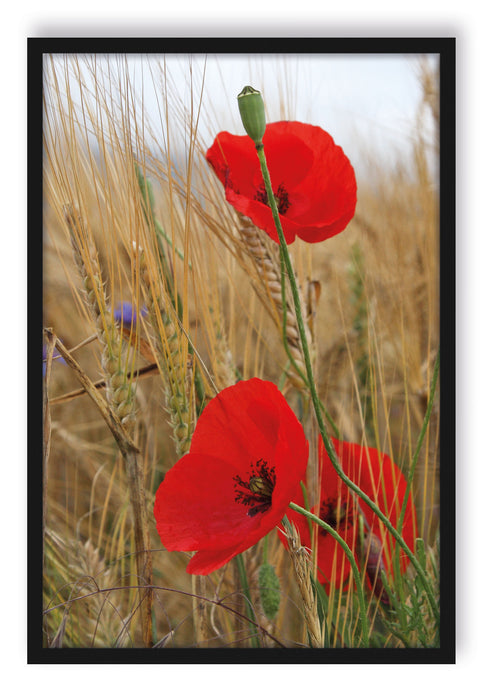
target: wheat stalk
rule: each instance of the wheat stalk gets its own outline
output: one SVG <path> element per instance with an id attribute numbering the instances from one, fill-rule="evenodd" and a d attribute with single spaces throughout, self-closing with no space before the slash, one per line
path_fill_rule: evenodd
<path id="1" fill-rule="evenodd" d="M 168 296 L 163 290 L 160 282 L 151 274 L 144 250 L 136 247 L 143 293 L 153 331 L 151 342 L 154 348 L 159 369 L 164 383 L 165 398 L 178 456 L 183 456 L 188 452 L 195 423 L 195 415 L 192 398 L 193 390 L 191 379 L 191 367 L 185 362 L 181 338 L 179 337 L 180 329 L 176 320 L 176 313 Z"/>
<path id="2" fill-rule="evenodd" d="M 122 359 L 122 344 L 119 331 L 109 307 L 105 292 L 105 287 L 101 274 L 96 248 L 89 238 L 87 230 L 80 215 L 76 214 L 72 206 L 67 206 L 65 213 L 66 220 L 69 230 L 74 259 L 83 283 L 83 290 L 85 298 L 96 328 L 98 338 L 102 346 L 102 365 L 106 375 L 107 398 L 130 435 L 135 424 L 134 397 L 133 383 L 128 382 Z"/>
<path id="3" fill-rule="evenodd" d="M 79 215 L 78 216 L 70 205 L 66 210 L 65 214 L 75 261 L 83 282 L 83 290 L 88 307 L 91 313 L 102 348 L 102 365 L 106 374 L 107 398 L 112 416 L 112 422 L 119 437 L 118 443 L 124 459 L 134 516 L 136 556 L 138 575 L 146 586 L 151 586 L 152 580 L 151 543 L 147 520 L 142 468 L 138 455 L 138 451 L 130 439 L 130 432 L 135 425 L 134 390 L 131 383 L 127 382 L 127 374 L 123 367 L 122 354 L 122 347 L 117 326 L 109 309 L 95 245 L 90 241 L 87 229 Z M 152 598 L 150 589 L 145 588 L 141 594 L 141 612 L 143 644 L 150 647 L 152 643 L 151 614 Z M 119 426 L 127 435 L 119 435 Z M 97 405 L 103 406 L 99 400 Z"/>
<path id="4" fill-rule="evenodd" d="M 288 283 L 285 284 L 285 293 L 283 289 L 279 251 L 279 246 L 268 238 L 266 234 L 258 229 L 247 217 L 239 215 L 239 231 L 241 238 L 245 245 L 245 249 L 253 264 L 259 281 L 263 284 L 269 298 L 272 313 L 283 339 L 287 342 L 288 349 L 294 366 L 290 370 L 288 374 L 290 380 L 296 388 L 302 389 L 306 384 L 300 373 L 305 377 L 306 372 L 303 352 L 295 313 Z M 312 338 L 306 317 L 305 326 L 309 344 L 312 346 Z"/>
<path id="5" fill-rule="evenodd" d="M 301 541 L 298 531 L 293 528 L 287 520 L 284 524 L 284 534 L 287 540 L 288 550 L 295 574 L 296 581 L 299 589 L 303 604 L 303 612 L 312 647 L 319 648 L 324 647 L 324 631 L 320 623 L 318 615 L 317 602 L 314 591 L 311 574 L 312 568 L 311 560 L 307 549 L 301 545 Z"/>

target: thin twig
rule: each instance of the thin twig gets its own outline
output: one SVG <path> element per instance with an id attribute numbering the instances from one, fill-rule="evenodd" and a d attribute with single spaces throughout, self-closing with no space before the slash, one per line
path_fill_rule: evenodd
<path id="1" fill-rule="evenodd" d="M 147 516 L 142 474 L 142 469 L 138 456 L 140 451 L 123 427 L 120 420 L 113 409 L 105 399 L 98 391 L 77 362 L 59 339 L 55 337 L 51 329 L 45 329 L 45 333 L 50 343 L 55 338 L 54 344 L 69 367 L 73 369 L 86 392 L 96 405 L 116 441 L 125 463 L 134 518 L 134 533 L 138 576 L 145 583 L 151 585 L 152 581 L 152 565 L 150 536 L 147 521 Z M 143 594 L 142 608 L 143 643 L 148 647 L 152 645 L 152 621 L 151 617 L 152 597 L 150 590 L 146 589 Z"/>

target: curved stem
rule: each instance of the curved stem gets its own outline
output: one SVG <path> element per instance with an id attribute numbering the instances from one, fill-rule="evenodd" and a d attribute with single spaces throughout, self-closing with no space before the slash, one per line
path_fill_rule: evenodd
<path id="1" fill-rule="evenodd" d="M 282 302 L 283 316 L 282 320 L 283 324 L 283 330 L 282 337 L 284 348 L 290 363 L 299 375 L 306 387 L 308 386 L 308 380 L 301 369 L 298 366 L 295 361 L 292 353 L 289 347 L 287 336 L 287 309 L 285 283 L 285 265 L 282 250 L 280 250 L 280 261 L 281 283 L 281 290 Z"/>
<path id="2" fill-rule="evenodd" d="M 285 350 L 290 362 L 296 370 L 299 375 L 302 379 L 306 387 L 311 387 L 308 379 L 297 365 L 290 350 L 287 338 L 286 331 L 287 307 L 286 303 L 285 280 L 285 263 L 283 250 L 281 246 L 280 251 L 281 285 L 283 313 L 283 341 Z M 323 410 L 328 421 L 337 437 L 340 437 L 340 432 L 332 418 L 323 406 L 317 397 L 321 410 Z M 307 339 L 305 333 L 304 336 L 307 346 Z M 307 366 L 306 357 L 304 354 L 306 367 Z M 296 314 L 297 321 L 299 325 L 299 319 Z M 289 255 L 287 250 L 287 256 Z"/>
<path id="3" fill-rule="evenodd" d="M 338 543 L 342 548 L 351 566 L 356 583 L 357 592 L 360 610 L 360 617 L 363 640 L 363 646 L 369 646 L 369 633 L 366 602 L 364 597 L 362 581 L 360 572 L 351 549 L 339 533 L 324 521 L 314 514 L 292 502 L 288 506 L 295 511 L 303 515 L 330 534 Z"/>
<path id="4" fill-rule="evenodd" d="M 414 475 L 422 445 L 424 440 L 432 412 L 438 377 L 439 373 L 440 359 L 440 353 L 438 349 L 430 389 L 429 399 L 422 426 L 418 439 L 415 451 L 407 477 L 407 484 L 404 496 L 403 504 L 401 510 L 398 521 L 397 530 L 401 531 L 405 515 L 406 507 L 409 496 L 412 486 Z"/>
<path id="5" fill-rule="evenodd" d="M 335 450 L 327 435 L 316 389 L 307 339 L 305 331 L 297 285 L 280 219 L 278 210 L 271 183 L 263 146 L 261 142 L 256 147 L 269 203 L 275 223 L 281 249 L 291 288 L 294 301 L 294 305 L 307 372 L 307 377 L 312 400 L 320 432 L 325 449 L 333 466 L 344 483 L 362 499 L 378 517 L 406 553 L 419 576 L 423 585 L 436 620 L 439 622 L 439 610 L 431 587 L 419 562 L 402 537 L 387 517 L 369 497 L 355 484 L 347 476 L 342 469 Z"/>

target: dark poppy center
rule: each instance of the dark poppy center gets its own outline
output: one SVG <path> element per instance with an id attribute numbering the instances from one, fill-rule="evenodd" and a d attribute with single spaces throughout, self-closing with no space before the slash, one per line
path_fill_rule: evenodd
<path id="1" fill-rule="evenodd" d="M 281 215 L 284 215 L 288 210 L 290 206 L 290 202 L 288 193 L 284 185 L 281 183 L 274 194 L 278 210 Z M 261 184 L 258 188 L 254 196 L 254 199 L 268 205 L 268 198 L 264 184 Z"/>
<path id="2" fill-rule="evenodd" d="M 246 515 L 252 517 L 258 513 L 262 513 L 270 508 L 272 501 L 272 495 L 276 481 L 275 466 L 269 467 L 264 459 L 259 459 L 254 467 L 251 463 L 251 471 L 247 479 L 242 479 L 238 474 L 234 478 L 234 482 L 238 485 L 235 489 L 235 501 L 241 504 L 250 507 Z"/>
<path id="3" fill-rule="evenodd" d="M 347 502 L 333 498 L 330 498 L 323 502 L 320 509 L 320 518 L 329 525 L 335 529 L 342 527 L 346 528 L 352 525 L 353 519 L 352 512 L 348 509 Z M 322 535 L 328 535 L 328 531 L 322 531 Z"/>

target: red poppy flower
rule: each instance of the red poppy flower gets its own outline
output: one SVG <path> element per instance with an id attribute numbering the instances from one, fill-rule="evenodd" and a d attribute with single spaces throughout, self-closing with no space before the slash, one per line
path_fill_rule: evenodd
<path id="1" fill-rule="evenodd" d="M 319 509 L 311 509 L 323 520 L 335 528 L 354 553 L 359 566 L 361 556 L 365 558 L 368 584 L 387 603 L 386 593 L 382 591 L 379 569 L 383 567 L 391 574 L 393 568 L 392 555 L 395 543 L 394 539 L 369 507 L 344 484 L 333 467 L 320 438 L 319 453 L 321 488 Z M 402 473 L 389 457 L 374 449 L 333 439 L 333 443 L 345 474 L 364 491 L 396 527 L 403 503 L 406 487 L 406 481 Z M 338 588 L 345 584 L 351 570 L 349 562 L 342 548 L 330 534 L 317 527 L 318 580 L 329 588 L 330 581 Z M 413 550 L 416 536 L 416 514 L 410 495 L 401 533 L 407 545 Z M 311 539 L 307 519 L 290 509 L 287 515 L 299 530 L 303 546 L 311 547 Z M 359 552 L 359 514 L 364 515 L 365 542 L 364 551 Z M 400 559 L 400 570 L 404 573 L 409 561 L 407 555 L 401 550 Z M 296 503 L 304 506 L 301 493 Z"/>
<path id="2" fill-rule="evenodd" d="M 356 182 L 353 168 L 342 149 L 335 144 L 331 136 L 319 127 L 294 121 L 268 123 L 263 140 L 272 187 L 276 197 L 282 226 L 287 243 L 292 243 L 297 236 L 307 242 L 319 242 L 342 232 L 354 215 L 356 204 Z M 225 188 L 226 198 L 238 211 L 252 220 L 255 225 L 266 232 L 274 241 L 279 242 L 266 194 L 257 153 L 253 142 L 249 136 L 237 136 L 221 131 L 205 155 Z"/>
<path id="3" fill-rule="evenodd" d="M 257 542 L 280 522 L 297 491 L 305 472 L 308 456 L 308 445 L 301 425 L 285 399 L 273 383 L 254 378 L 224 389 L 209 403 L 200 416 L 192 439 L 190 451 L 166 475 L 156 494 L 154 512 L 158 532 L 165 548 L 171 551 L 197 551 L 186 569 L 190 574 L 208 574 Z"/>

